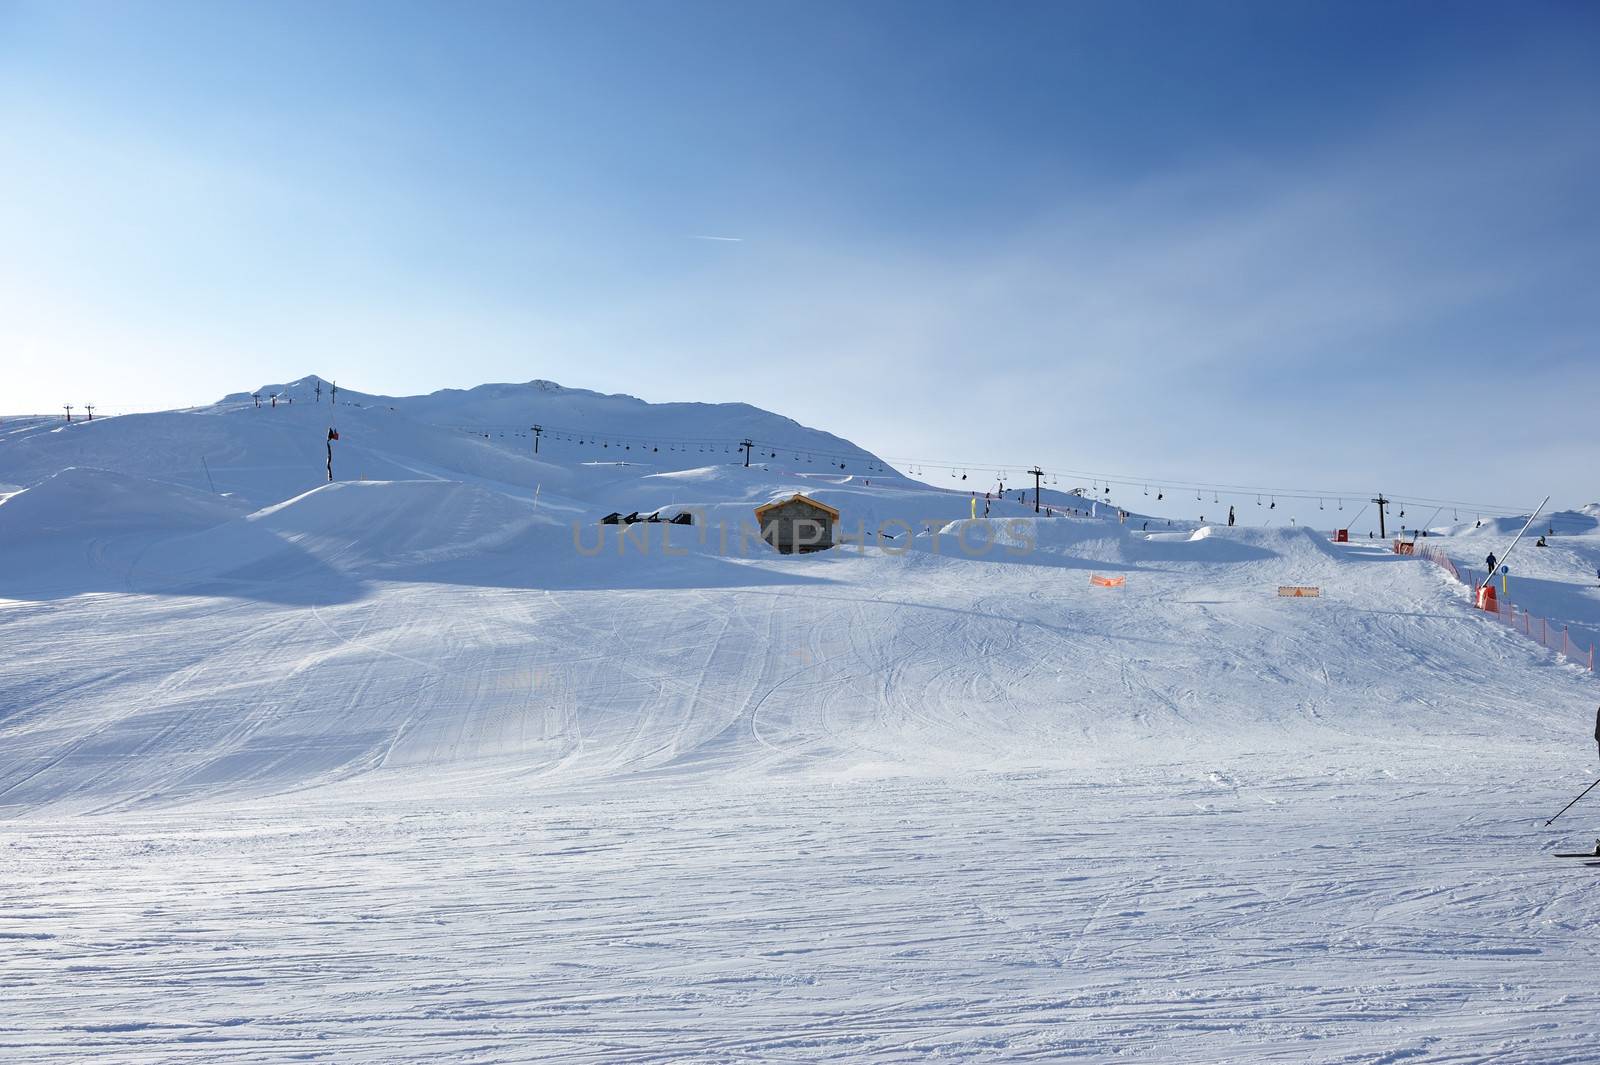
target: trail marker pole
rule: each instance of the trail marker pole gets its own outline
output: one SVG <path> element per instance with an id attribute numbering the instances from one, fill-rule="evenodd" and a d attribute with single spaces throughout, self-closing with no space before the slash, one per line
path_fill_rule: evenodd
<path id="1" fill-rule="evenodd" d="M 1597 779 L 1553 817 L 1546 821 L 1544 825 L 1548 826 L 1573 806 L 1597 786 L 1600 786 L 1600 779 Z"/>

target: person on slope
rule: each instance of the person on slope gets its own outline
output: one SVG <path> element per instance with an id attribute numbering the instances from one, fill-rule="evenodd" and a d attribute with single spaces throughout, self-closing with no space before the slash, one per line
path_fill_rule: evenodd
<path id="1" fill-rule="evenodd" d="M 1534 546 L 1543 548 L 1548 546 L 1544 535 L 1540 535 Z"/>
<path id="2" fill-rule="evenodd" d="M 1486 557 L 1487 570 L 1491 576 L 1495 572 L 1497 561 L 1496 557 L 1492 551 Z"/>
<path id="3" fill-rule="evenodd" d="M 1595 733 L 1595 737 L 1597 744 L 1597 750 L 1600 750 L 1600 709 L 1597 709 Z"/>
<path id="4" fill-rule="evenodd" d="M 1232 528 L 1235 524 L 1235 514 L 1234 507 L 1230 504 L 1228 515 L 1228 526 Z"/>

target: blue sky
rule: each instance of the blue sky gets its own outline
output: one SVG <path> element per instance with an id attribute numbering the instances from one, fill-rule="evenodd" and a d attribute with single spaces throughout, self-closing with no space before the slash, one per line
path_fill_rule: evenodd
<path id="1" fill-rule="evenodd" d="M 1548 489 L 1564 504 L 1599 499 L 1600 207 L 1600 8 L 1582 4 L 430 4 L 0 3 L 0 342 L 5 350 L 0 411 L 49 410 L 68 400 L 124 410 L 181 405 L 313 371 L 367 391 L 405 393 L 537 377 L 655 400 L 746 400 L 843 434 L 881 453 L 1239 483 L 1385 490 L 1509 503 Z"/>

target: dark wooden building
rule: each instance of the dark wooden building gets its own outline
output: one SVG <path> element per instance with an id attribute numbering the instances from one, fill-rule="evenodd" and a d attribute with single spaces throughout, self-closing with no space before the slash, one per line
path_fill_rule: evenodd
<path id="1" fill-rule="evenodd" d="M 754 510 L 762 538 L 782 553 L 803 553 L 828 549 L 834 545 L 834 535 L 840 512 L 803 494 L 798 494 L 771 502 Z"/>

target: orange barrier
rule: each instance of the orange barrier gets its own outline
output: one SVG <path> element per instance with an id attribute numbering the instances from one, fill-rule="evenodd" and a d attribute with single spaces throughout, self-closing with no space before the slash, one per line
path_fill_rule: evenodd
<path id="1" fill-rule="evenodd" d="M 1110 587 L 1120 587 L 1125 585 L 1126 581 L 1126 577 L 1104 577 L 1097 575 L 1091 575 L 1090 580 L 1091 586 Z"/>
<path id="2" fill-rule="evenodd" d="M 1416 546 L 1414 542 L 1397 539 L 1393 541 L 1393 550 L 1396 555 L 1410 555 L 1414 554 Z"/>
<path id="3" fill-rule="evenodd" d="M 1320 586 L 1279 586 L 1277 591 L 1278 597 L 1320 597 Z"/>
<path id="4" fill-rule="evenodd" d="M 1349 529 L 1338 529 L 1334 531 L 1334 542 L 1341 543 L 1349 542 Z"/>

